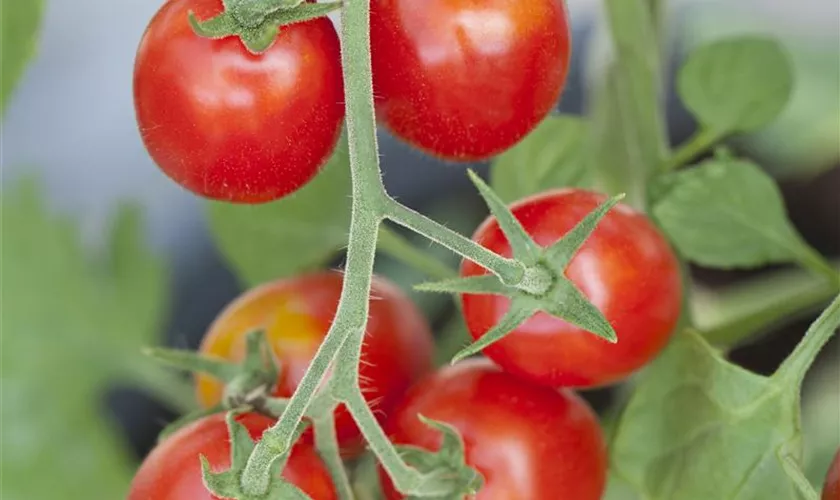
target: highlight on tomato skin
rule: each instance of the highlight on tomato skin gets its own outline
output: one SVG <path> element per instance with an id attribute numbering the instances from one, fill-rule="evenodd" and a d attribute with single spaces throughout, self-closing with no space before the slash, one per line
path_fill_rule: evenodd
<path id="1" fill-rule="evenodd" d="M 334 27 L 326 17 L 282 27 L 273 45 L 262 54 L 251 54 L 237 36 L 210 40 L 196 35 L 188 22 L 188 12 L 193 11 L 199 20 L 207 20 L 222 12 L 222 0 L 167 0 L 152 19 L 140 43 L 135 61 L 133 86 L 136 117 L 143 141 L 151 157 L 164 173 L 183 187 L 203 197 L 236 203 L 261 203 L 277 199 L 296 191 L 312 179 L 330 156 L 337 142 L 345 113 L 339 39 Z"/>
<path id="2" fill-rule="evenodd" d="M 606 445 L 596 415 L 582 399 L 569 390 L 558 390 L 533 384 L 504 372 L 487 359 L 474 358 L 445 368 L 424 378 L 413 387 L 386 423 L 385 430 L 396 444 L 417 446 L 430 450 L 440 449 L 441 433 L 428 427 L 417 418 L 418 414 L 456 427 L 464 441 L 466 463 L 480 471 L 485 483 L 474 500 L 599 500 L 605 490 L 607 465 Z M 398 500 L 404 498 L 394 488 L 386 473 L 380 468 L 380 478 L 388 500 Z"/>
<path id="3" fill-rule="evenodd" d="M 203 454 L 216 472 L 230 468 L 230 440 L 224 413 L 200 419 L 177 431 L 156 447 L 146 458 L 135 475 L 126 500 L 220 500 L 203 485 L 201 466 L 199 457 Z M 338 498 L 327 469 L 310 444 L 298 443 L 294 447 L 282 475 L 287 480 L 294 484 L 314 500 L 334 500 Z M 246 427 L 252 439 L 259 440 L 265 430 L 273 426 L 274 420 L 256 414 L 246 414 L 238 416 L 236 420 Z"/>
<path id="4" fill-rule="evenodd" d="M 826 477 L 821 496 L 821 500 L 840 500 L 840 449 L 838 449 L 826 475 Z"/>
<path id="5" fill-rule="evenodd" d="M 682 300 L 682 285 L 678 261 L 667 241 L 645 215 L 620 203 L 606 215 L 567 267 L 566 275 L 603 314 L 617 332 L 618 342 L 613 344 L 547 313 L 538 313 L 501 340 L 485 349 L 484 353 L 507 371 L 537 383 L 558 387 L 595 387 L 617 382 L 652 360 L 665 346 L 673 333 L 680 315 Z M 605 199 L 603 195 L 579 189 L 564 189 L 541 193 L 510 205 L 512 212 L 535 241 L 544 248 L 556 242 Z M 478 339 L 497 323 L 509 308 L 510 299 L 500 296 L 463 294 L 463 312 L 471 335 Z M 494 218 L 490 217 L 474 232 L 473 240 L 501 255 L 511 256 L 510 246 Z M 464 261 L 461 272 L 463 276 L 481 275 L 488 272 L 475 263 Z"/>
<path id="6" fill-rule="evenodd" d="M 340 272 L 323 271 L 280 280 L 259 286 L 245 293 L 223 310 L 208 330 L 199 350 L 203 354 L 236 361 L 244 359 L 246 334 L 257 329 L 263 329 L 280 369 L 275 395 L 279 397 L 291 397 L 331 325 L 339 300 L 344 276 Z M 387 416 L 404 393 L 416 380 L 432 369 L 433 338 L 427 322 L 415 305 L 397 286 L 380 277 L 374 277 L 371 293 L 369 318 L 363 346 L 360 373 L 363 394 L 380 421 Z M 363 440 L 360 431 L 344 407 L 339 406 L 336 416 L 336 426 L 342 453 L 348 458 L 362 452 Z M 200 374 L 197 378 L 197 394 L 199 402 L 205 407 L 211 407 L 221 401 L 223 386 L 214 379 Z M 307 431 L 304 440 L 311 441 L 311 431 Z"/>
<path id="7" fill-rule="evenodd" d="M 378 118 L 394 135 L 411 145 L 439 158 L 456 161 L 471 161 L 489 158 L 511 147 L 531 131 L 555 106 L 564 87 L 570 61 L 571 39 L 567 9 L 561 0 L 371 0 L 371 50 L 374 90 Z"/>

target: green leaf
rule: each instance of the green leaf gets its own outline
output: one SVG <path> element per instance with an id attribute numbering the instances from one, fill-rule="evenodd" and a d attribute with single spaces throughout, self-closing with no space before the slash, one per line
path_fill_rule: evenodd
<path id="1" fill-rule="evenodd" d="M 723 268 L 748 267 L 799 260 L 801 255 L 810 252 L 787 218 L 781 195 L 773 180 L 754 164 L 743 160 L 710 160 L 697 167 L 674 174 L 670 188 L 654 207 L 653 214 L 679 251 L 690 260 L 706 266 Z"/>
<path id="2" fill-rule="evenodd" d="M 725 133 L 751 131 L 766 125 L 779 115 L 784 108 L 791 94 L 793 86 L 792 68 L 780 45 L 775 40 L 759 37 L 738 37 L 715 42 L 696 49 L 689 57 L 678 76 L 678 90 L 685 104 L 705 127 Z"/>
<path id="3" fill-rule="evenodd" d="M 688 331 L 679 334 L 668 348 L 641 377 L 635 393 L 624 412 L 611 448 L 612 470 L 617 479 L 612 498 L 630 498 L 626 494 L 619 496 L 618 491 L 630 488 L 638 495 L 634 498 L 649 500 L 682 500 L 711 499 L 752 500 L 756 499 L 799 500 L 796 479 L 789 473 L 791 457 L 796 468 L 801 457 L 798 400 L 798 387 L 753 374 L 727 362 L 696 333 Z"/>
<path id="4" fill-rule="evenodd" d="M 491 167 L 491 185 L 502 200 L 509 203 L 540 192 L 561 187 L 582 187 L 589 184 L 583 149 L 586 134 L 585 121 L 575 116 L 548 116 L 538 127 L 515 146 L 497 157 Z"/>
<path id="5" fill-rule="evenodd" d="M 212 231 L 223 254 L 227 257 L 240 279 L 247 285 L 254 285 L 320 267 L 327 263 L 347 242 L 350 213 L 351 190 L 346 142 L 342 138 L 333 157 L 319 174 L 307 185 L 297 192 L 276 202 L 251 206 L 211 202 L 209 212 Z"/>
<path id="6" fill-rule="evenodd" d="M 123 209 L 116 219 L 109 248 L 97 258 L 84 250 L 76 225 L 49 213 L 34 181 L 8 188 L 2 196 L 3 250 L 0 254 L 0 294 L 3 298 L 0 323 L 3 339 L 0 386 L 3 396 L 1 415 L 4 429 L 1 498 L 124 498 L 135 462 L 112 423 L 102 417 L 102 392 L 113 384 L 137 382 L 158 367 L 140 355 L 141 346 L 155 342 L 166 304 L 166 273 L 162 263 L 140 244 L 140 214 L 134 209 Z"/>
<path id="7" fill-rule="evenodd" d="M 0 72 L 0 117 L 4 114 L 7 101 L 30 59 L 35 53 L 39 29 L 44 9 L 44 0 L 0 0 L 0 64 L 3 68 Z"/>
<path id="8" fill-rule="evenodd" d="M 590 106 L 590 120 L 587 155 L 590 167 L 609 192 L 626 192 L 630 203 L 639 206 L 644 205 L 646 180 L 662 160 L 667 149 L 661 99 L 661 65 L 657 34 L 650 7 L 646 0 L 605 0 L 606 7 L 613 38 L 613 58 L 592 86 L 594 99 Z"/>

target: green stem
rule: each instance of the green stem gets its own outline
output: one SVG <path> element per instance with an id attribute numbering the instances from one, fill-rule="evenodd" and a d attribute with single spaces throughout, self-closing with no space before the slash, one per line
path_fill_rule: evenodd
<path id="1" fill-rule="evenodd" d="M 838 295 L 828 307 L 808 329 L 803 339 L 776 372 L 774 378 L 784 379 L 788 387 L 800 387 L 806 373 L 820 351 L 835 333 L 840 325 L 840 295 Z"/>
<path id="2" fill-rule="evenodd" d="M 447 248 L 466 259 L 476 262 L 498 276 L 506 285 L 515 286 L 520 283 L 525 273 L 525 266 L 516 260 L 503 257 L 474 242 L 470 239 L 415 211 L 399 203 L 391 198 L 388 198 L 385 213 L 385 217 L 400 225 L 406 227 Z"/>
<path id="3" fill-rule="evenodd" d="M 700 155 L 708 150 L 724 138 L 724 134 L 718 132 L 710 129 L 701 129 L 686 142 L 681 145 L 666 161 L 662 163 L 660 170 L 664 173 L 674 170 L 689 163 Z"/>
<path id="4" fill-rule="evenodd" d="M 798 269 L 781 271 L 736 285 L 722 291 L 709 292 L 695 289 L 692 314 L 695 319 L 697 328 L 702 331 L 709 342 L 720 346 L 733 347 L 772 327 L 785 324 L 811 312 L 831 300 L 840 289 L 836 284 L 827 282 L 820 277 L 805 273 Z"/>
<path id="5" fill-rule="evenodd" d="M 345 404 L 365 438 L 371 451 L 375 454 L 397 489 L 403 492 L 415 490 L 422 481 L 422 477 L 419 472 L 405 464 L 379 424 L 360 391 L 356 390 L 350 390 L 343 400 Z"/>
<path id="6" fill-rule="evenodd" d="M 182 414 L 188 413 L 196 408 L 195 391 L 191 381 L 185 378 L 175 371 L 161 367 L 153 362 L 146 362 L 128 370 L 128 377 L 130 382 L 148 393 L 171 409 Z"/>
<path id="7" fill-rule="evenodd" d="M 354 494 L 346 470 L 342 461 L 335 424 L 334 414 L 335 406 L 325 410 L 323 414 L 313 420 L 315 440 L 315 445 L 320 457 L 327 467 L 337 491 L 339 500 L 353 500 Z"/>
<path id="8" fill-rule="evenodd" d="M 398 233 L 384 225 L 380 226 L 377 249 L 397 260 L 406 264 L 430 277 L 441 279 L 449 279 L 459 275 L 456 271 L 427 252 L 421 250 L 412 244 L 405 238 Z"/>
<path id="9" fill-rule="evenodd" d="M 369 30 L 369 2 L 365 0 L 348 0 L 342 12 L 342 61 L 345 89 L 348 142 L 353 192 L 352 197 L 351 220 L 343 287 L 335 318 L 323 342 L 278 422 L 266 432 L 254 449 L 242 474 L 242 491 L 256 496 L 264 494 L 268 490 L 272 462 L 291 447 L 290 438 L 311 402 L 331 363 L 335 359 L 342 344 L 351 336 L 363 336 L 366 327 L 378 229 L 382 219 L 380 201 L 386 197 L 379 169 L 374 110 L 373 106 Z M 339 360 L 344 364 L 353 360 Z"/>

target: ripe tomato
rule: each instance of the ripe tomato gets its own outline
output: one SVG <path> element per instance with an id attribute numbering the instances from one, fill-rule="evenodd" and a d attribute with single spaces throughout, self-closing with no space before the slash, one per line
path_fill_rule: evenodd
<path id="1" fill-rule="evenodd" d="M 544 313 L 538 313 L 506 337 L 483 351 L 507 371 L 545 385 L 589 387 L 615 382 L 651 360 L 667 343 L 675 327 L 680 313 L 682 289 L 678 262 L 667 242 L 645 216 L 624 205 L 618 205 L 607 214 L 568 266 L 565 274 L 605 316 L 617 333 L 618 343 L 612 344 L 564 321 Z M 592 210 L 605 200 L 604 196 L 577 189 L 567 189 L 548 192 L 519 201 L 510 208 L 538 245 L 548 246 L 560 239 Z M 499 296 L 466 294 L 462 297 L 463 311 L 472 336 L 479 339 L 509 310 L 509 299 Z M 501 255 L 511 256 L 511 248 L 492 216 L 480 226 L 473 237 L 475 241 Z M 484 269 L 472 262 L 463 262 L 462 276 L 486 274 Z"/>
<path id="2" fill-rule="evenodd" d="M 167 175 L 186 188 L 204 197 L 242 203 L 258 203 L 277 199 L 298 189 L 312 178 L 331 153 L 337 141 L 344 115 L 342 79 L 338 36 L 327 18 L 282 27 L 273 46 L 261 55 L 250 54 L 238 38 L 206 39 L 193 33 L 186 17 L 191 10 L 200 19 L 209 19 L 222 11 L 222 0 L 168 0 L 152 20 L 139 46 L 134 71 L 134 98 L 138 124 L 145 144 L 152 158 Z"/>
<path id="3" fill-rule="evenodd" d="M 244 355 L 246 333 L 259 328 L 264 329 L 281 369 L 275 394 L 286 398 L 292 395 L 331 325 L 339 300 L 343 278 L 338 272 L 321 272 L 266 284 L 248 292 L 227 307 L 212 325 L 201 346 L 201 353 L 239 361 Z M 360 378 L 365 396 L 381 420 L 386 417 L 409 386 L 432 367 L 433 339 L 426 321 L 410 300 L 394 285 L 377 277 L 373 283 L 368 325 L 362 355 Z M 360 432 L 347 411 L 341 406 L 336 416 L 339 441 L 346 456 L 361 451 L 362 440 Z M 216 381 L 206 376 L 198 376 L 197 383 L 199 401 L 208 408 L 219 402 L 224 388 Z"/>
<path id="4" fill-rule="evenodd" d="M 153 450 L 140 467 L 132 482 L 127 500 L 219 500 L 204 487 L 199 456 L 204 455 L 215 471 L 226 470 L 230 465 L 230 439 L 223 414 L 217 414 L 197 421 L 177 431 Z M 315 500 L 335 500 L 337 496 L 328 471 L 310 445 L 300 443 L 295 445 L 282 475 Z M 237 420 L 247 428 L 252 438 L 256 440 L 273 424 L 273 420 L 256 414 L 241 415 Z"/>
<path id="5" fill-rule="evenodd" d="M 413 445 L 432 450 L 440 449 L 441 433 L 429 428 L 418 419 L 419 415 L 450 424 L 458 430 L 464 440 L 467 464 L 477 469 L 484 476 L 484 485 L 474 500 L 599 500 L 605 488 L 607 463 L 605 443 L 596 417 L 586 403 L 570 391 L 559 391 L 536 385 L 505 373 L 485 359 L 472 359 L 444 369 L 422 380 L 412 388 L 387 423 L 386 429 L 395 443 Z M 403 498 L 393 487 L 386 474 L 379 471 L 388 500 Z"/>
<path id="6" fill-rule="evenodd" d="M 838 450 L 831 465 L 830 466 L 826 476 L 825 483 L 822 491 L 821 500 L 840 500 L 840 450 Z"/>
<path id="7" fill-rule="evenodd" d="M 371 0 L 371 49 L 374 86 L 379 117 L 396 136 L 431 154 L 450 160 L 476 160 L 490 157 L 511 147 L 535 127 L 553 108 L 564 86 L 570 59 L 570 37 L 567 13 L 562 0 Z"/>

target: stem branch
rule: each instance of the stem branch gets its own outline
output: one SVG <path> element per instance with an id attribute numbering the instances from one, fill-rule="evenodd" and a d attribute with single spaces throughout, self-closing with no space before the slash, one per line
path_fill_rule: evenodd
<path id="1" fill-rule="evenodd" d="M 800 387 L 808 368 L 812 365 L 822 347 L 828 342 L 840 326 L 840 294 L 834 300 L 808 329 L 805 336 L 777 371 L 774 377 L 784 379 L 789 382 L 790 387 Z"/>
<path id="2" fill-rule="evenodd" d="M 335 424 L 334 412 L 335 405 L 317 418 L 313 419 L 313 424 L 315 440 L 315 445 L 320 457 L 327 467 L 337 491 L 339 500 L 353 500 L 354 496 L 347 472 L 342 461 Z"/>
<path id="3" fill-rule="evenodd" d="M 400 225 L 404 226 L 449 249 L 459 255 L 479 264 L 498 276 L 507 285 L 514 286 L 520 283 L 525 273 L 525 266 L 515 260 L 503 257 L 474 242 L 470 239 L 415 211 L 399 203 L 391 198 L 388 198 L 385 213 L 385 217 Z"/>
<path id="4" fill-rule="evenodd" d="M 679 147 L 666 161 L 661 164 L 660 172 L 665 173 L 676 169 L 687 164 L 712 147 L 718 142 L 723 139 L 723 134 L 709 129 L 700 129 L 686 142 Z"/>
<path id="5" fill-rule="evenodd" d="M 343 9 L 342 30 L 342 61 L 345 89 L 348 140 L 352 185 L 352 201 L 350 230 L 343 287 L 335 318 L 323 342 L 277 423 L 265 433 L 254 449 L 242 474 L 242 491 L 256 496 L 264 494 L 268 489 L 272 462 L 289 449 L 294 431 L 310 404 L 330 365 L 336 358 L 341 347 L 349 337 L 357 336 L 361 340 L 366 327 L 378 229 L 382 219 L 380 201 L 386 197 L 379 169 L 374 110 L 373 106 L 369 32 L 369 0 L 347 0 Z M 356 362 L 352 369 L 357 369 L 358 359 L 337 360 L 337 365 Z"/>

